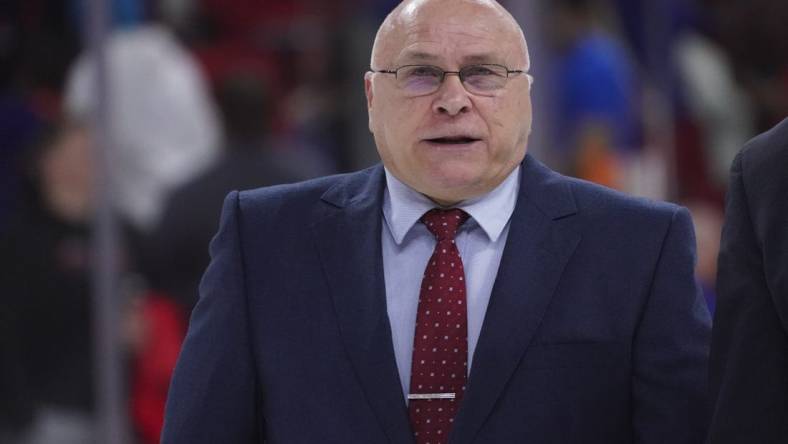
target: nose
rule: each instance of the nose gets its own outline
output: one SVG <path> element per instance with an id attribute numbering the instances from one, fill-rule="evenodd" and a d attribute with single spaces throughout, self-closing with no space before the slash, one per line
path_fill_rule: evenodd
<path id="1" fill-rule="evenodd" d="M 437 114 L 452 116 L 453 117 L 470 111 L 472 104 L 468 93 L 460 80 L 459 75 L 447 73 L 445 78 L 436 95 L 433 105 L 433 111 Z"/>

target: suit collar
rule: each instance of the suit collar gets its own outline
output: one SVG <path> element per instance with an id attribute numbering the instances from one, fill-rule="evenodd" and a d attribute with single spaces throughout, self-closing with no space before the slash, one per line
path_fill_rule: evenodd
<path id="1" fill-rule="evenodd" d="M 580 241 L 580 230 L 574 217 L 577 209 L 568 180 L 544 166 L 529 155 L 523 162 L 521 189 L 511 222 L 510 228 L 475 352 L 466 394 L 450 437 L 450 444 L 470 444 L 488 418 L 534 337 L 561 278 L 565 266 Z"/>
<path id="2" fill-rule="evenodd" d="M 353 173 L 341 175 L 335 184 L 331 187 L 321 196 L 321 200 L 337 208 L 354 207 L 367 207 L 371 205 L 381 206 L 382 194 L 385 184 L 383 165 L 379 164 L 366 169 Z"/>
<path id="3" fill-rule="evenodd" d="M 344 176 L 321 197 L 325 204 L 312 228 L 317 249 L 324 270 L 343 342 L 367 402 L 391 443 L 412 444 L 413 439 L 394 355 L 391 331 L 386 308 L 381 246 L 383 174 L 383 167 L 377 166 L 360 172 Z"/>
<path id="4" fill-rule="evenodd" d="M 521 178 L 521 191 L 518 206 L 522 208 L 521 204 L 530 203 L 540 210 L 545 216 L 551 219 L 558 219 L 576 214 L 578 210 L 571 189 L 569 179 L 553 171 L 535 159 L 530 155 L 526 155 L 522 166 L 523 172 Z"/>
<path id="5" fill-rule="evenodd" d="M 559 282 L 565 266 L 580 241 L 580 228 L 574 215 L 577 210 L 568 179 L 553 172 L 528 155 L 523 163 L 520 194 L 512 218 L 508 236 L 474 356 L 466 393 L 450 437 L 450 444 L 468 444 L 472 442 L 491 413 L 496 402 L 501 396 L 537 332 Z"/>

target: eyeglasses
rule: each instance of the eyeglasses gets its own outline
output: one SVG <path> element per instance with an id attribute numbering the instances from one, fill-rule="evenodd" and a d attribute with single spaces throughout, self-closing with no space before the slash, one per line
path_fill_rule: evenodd
<path id="1" fill-rule="evenodd" d="M 391 70 L 370 70 L 375 73 L 394 74 L 398 86 L 407 96 L 414 97 L 432 94 L 438 90 L 443 82 L 446 75 L 457 75 L 467 91 L 475 95 L 492 96 L 497 91 L 504 88 L 510 75 L 525 74 L 524 70 L 510 70 L 505 66 L 494 64 L 477 64 L 463 67 L 458 71 L 446 71 L 439 67 L 430 65 L 407 65 Z"/>

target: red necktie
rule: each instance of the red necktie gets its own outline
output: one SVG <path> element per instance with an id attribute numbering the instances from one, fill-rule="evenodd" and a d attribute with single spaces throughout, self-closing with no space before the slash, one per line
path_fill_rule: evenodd
<path id="1" fill-rule="evenodd" d="M 440 444 L 446 442 L 465 390 L 467 367 L 467 321 L 465 276 L 462 261 L 454 239 L 458 229 L 470 216 L 459 209 L 440 210 L 434 208 L 421 217 L 421 221 L 436 238 L 437 243 L 425 271 L 420 291 L 415 331 L 409 400 L 409 413 L 417 444 Z"/>

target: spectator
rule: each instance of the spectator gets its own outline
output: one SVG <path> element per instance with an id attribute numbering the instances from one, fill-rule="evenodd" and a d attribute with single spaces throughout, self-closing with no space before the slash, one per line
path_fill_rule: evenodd
<path id="1" fill-rule="evenodd" d="M 93 443 L 93 370 L 91 308 L 89 286 L 90 251 L 89 246 L 89 220 L 92 209 L 92 188 L 91 149 L 87 130 L 77 126 L 67 126 L 42 143 L 40 152 L 34 156 L 34 197 L 25 208 L 17 213 L 15 221 L 0 241 L 0 296 L 1 312 L 8 317 L 3 336 L 12 338 L 5 351 L 13 355 L 0 362 L 4 373 L 11 372 L 24 377 L 14 389 L 17 397 L 29 403 L 28 415 L 19 415 L 7 421 L 27 435 L 30 443 L 58 442 L 64 444 Z"/>
<path id="2" fill-rule="evenodd" d="M 109 174 L 120 214 L 140 232 L 148 232 L 154 227 L 159 218 L 168 193 L 214 161 L 218 151 L 219 135 L 218 123 L 202 75 L 194 61 L 165 29 L 153 26 L 144 26 L 115 32 L 108 43 L 109 73 L 112 79 L 108 99 L 111 105 L 110 125 L 114 138 L 111 148 L 112 170 Z M 90 64 L 92 59 L 86 54 L 73 67 L 67 90 L 66 110 L 71 117 L 87 117 L 95 108 L 98 95 L 95 78 Z"/>
<path id="3" fill-rule="evenodd" d="M 289 173 L 284 161 L 268 146 L 269 124 L 271 113 L 268 92 L 256 76 L 244 74 L 238 74 L 227 79 L 219 88 L 219 100 L 226 138 L 223 154 L 219 161 L 190 181 L 177 188 L 168 201 L 161 221 L 151 237 L 148 263 L 151 267 L 152 284 L 175 297 L 189 312 L 196 300 L 198 283 L 209 261 L 208 244 L 218 227 L 218 218 L 225 195 L 234 189 L 245 189 L 295 180 L 298 176 Z"/>
<path id="4" fill-rule="evenodd" d="M 592 0 L 561 0 L 551 5 L 555 31 L 553 40 L 559 53 L 556 69 L 556 92 L 558 100 L 558 126 L 565 135 L 558 143 L 563 151 L 565 167 L 573 174 L 613 187 L 621 187 L 621 174 L 618 170 L 618 156 L 637 148 L 638 112 L 634 65 L 619 39 L 601 25 L 599 3 Z"/>

